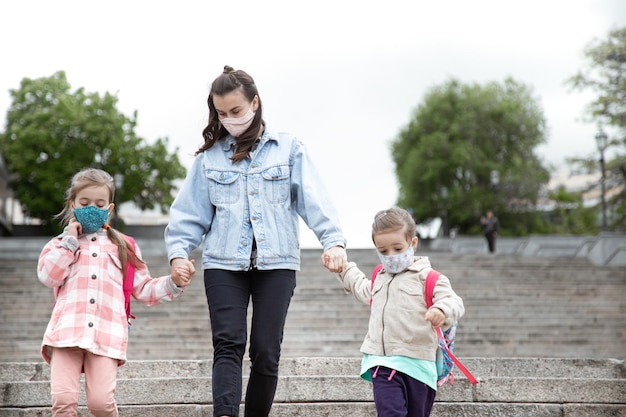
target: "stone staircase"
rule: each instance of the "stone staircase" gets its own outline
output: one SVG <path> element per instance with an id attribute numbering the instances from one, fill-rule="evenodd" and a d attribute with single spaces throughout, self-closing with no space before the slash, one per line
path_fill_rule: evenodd
<path id="1" fill-rule="evenodd" d="M 466 314 L 459 326 L 455 352 L 482 382 L 474 388 L 459 374 L 453 387 L 445 387 L 438 395 L 433 416 L 626 416 L 626 379 L 623 360 L 626 355 L 626 269 L 594 266 L 585 259 L 463 254 L 426 252 L 435 268 L 449 276 L 457 293 L 465 300 Z M 272 416 L 375 416 L 370 385 L 358 377 L 360 354 L 358 350 L 367 327 L 368 309 L 343 292 L 334 276 L 320 266 L 320 250 L 304 250 L 302 267 L 286 324 L 280 382 Z M 133 312 L 137 317 L 131 330 L 128 355 L 130 362 L 120 369 L 117 398 L 122 416 L 210 416 L 211 334 L 202 278 L 200 273 L 182 297 L 173 302 L 149 308 L 134 301 Z M 49 416 L 48 366 L 42 363 L 38 348 L 53 304 L 52 291 L 39 283 L 36 277 L 36 253 L 13 254 L 11 259 L 0 259 L 0 384 L 4 396 L 0 404 L 0 416 Z M 349 259 L 357 261 L 363 271 L 371 271 L 378 261 L 373 250 L 358 249 L 348 251 Z M 166 257 L 158 251 L 143 250 L 153 277 L 168 273 Z M 200 264 L 200 254 L 195 252 L 196 264 Z M 139 241 L 142 249 L 149 244 Z"/>
<path id="2" fill-rule="evenodd" d="M 602 359 L 501 359 L 469 358 L 464 361 L 475 373 L 481 382 L 474 387 L 465 379 L 457 376 L 454 385 L 440 388 L 432 417 L 496 416 L 501 417 L 533 416 L 542 417 L 604 417 L 625 415 L 624 396 L 626 389 L 626 377 L 623 361 Z M 376 415 L 370 385 L 357 376 L 360 362 L 358 358 L 309 358 L 285 358 L 281 363 L 281 374 L 272 412 L 272 417 L 316 416 L 336 416 L 369 417 Z M 212 417 L 210 380 L 211 361 L 131 361 L 120 369 L 116 395 L 121 416 L 166 417 Z M 8 417 L 50 416 L 50 404 L 48 367 L 38 363 L 10 363 L 0 367 L 0 382 L 3 395 L 4 408 L 0 408 L 0 415 Z M 80 416 L 88 416 L 85 406 L 80 406 Z M 83 395 L 80 403 L 86 403 Z"/>

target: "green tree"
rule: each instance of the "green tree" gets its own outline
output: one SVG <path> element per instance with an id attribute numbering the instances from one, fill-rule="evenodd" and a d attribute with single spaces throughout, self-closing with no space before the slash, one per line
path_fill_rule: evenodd
<path id="1" fill-rule="evenodd" d="M 541 107 L 529 88 L 509 78 L 502 84 L 494 83 L 465 85 L 454 79 L 431 89 L 417 108 L 410 123 L 402 130 L 392 144 L 392 154 L 400 187 L 398 205 L 412 207 L 419 220 L 440 216 L 446 217 L 448 226 L 458 227 L 461 233 L 479 233 L 478 217 L 491 207 L 497 212 L 503 231 L 516 234 L 524 234 L 535 228 L 532 214 L 540 189 L 549 179 L 549 174 L 534 152 L 535 147 L 545 142 L 546 124 Z"/>
<path id="2" fill-rule="evenodd" d="M 148 144 L 135 134 L 137 112 L 129 118 L 116 109 L 118 99 L 110 94 L 87 93 L 82 87 L 73 92 L 64 72 L 60 71 L 51 76 L 37 79 L 22 79 L 19 89 L 11 90 L 12 104 L 8 112 L 5 132 L 0 135 L 0 146 L 12 179 L 10 184 L 26 215 L 37 218 L 50 226 L 52 217 L 62 209 L 64 202 L 64 193 L 72 176 L 79 170 L 88 167 L 100 168 L 114 175 L 123 175 L 124 183 L 117 196 L 117 203 L 132 201 L 142 209 L 160 208 L 165 214 L 173 200 L 174 181 L 184 177 L 186 171 L 179 161 L 177 151 L 170 153 L 167 148 L 168 138 L 159 139 L 153 144 Z"/>
<path id="3" fill-rule="evenodd" d="M 614 156 L 607 164 L 607 183 L 615 193 L 610 193 L 608 203 L 610 214 L 609 229 L 623 229 L 626 225 L 626 73 L 626 27 L 610 30 L 607 38 L 602 40 L 596 39 L 590 42 L 584 51 L 588 65 L 586 69 L 579 72 L 566 81 L 575 90 L 590 90 L 596 93 L 596 99 L 591 102 L 585 110 L 588 122 L 594 122 L 601 126 L 607 126 L 612 127 L 607 149 L 612 150 Z M 592 163 L 597 169 L 598 161 L 595 157 L 588 160 L 579 160 L 571 162 L 584 166 Z"/>
<path id="4" fill-rule="evenodd" d="M 548 197 L 554 201 L 556 206 L 554 210 L 549 214 L 551 227 L 553 233 L 566 234 L 585 234 L 597 230 L 595 208 L 584 207 L 582 196 L 583 192 L 568 192 L 563 185 L 552 192 L 548 193 Z"/>

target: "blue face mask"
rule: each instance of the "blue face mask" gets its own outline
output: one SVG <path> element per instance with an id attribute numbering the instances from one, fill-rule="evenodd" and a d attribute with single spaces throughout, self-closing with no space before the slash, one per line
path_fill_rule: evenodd
<path id="1" fill-rule="evenodd" d="M 102 228 L 108 219 L 109 212 L 108 209 L 99 209 L 91 205 L 90 206 L 74 209 L 74 215 L 76 219 L 82 226 L 82 233 L 85 234 L 93 233 Z"/>
<path id="2" fill-rule="evenodd" d="M 378 254 L 380 260 L 383 265 L 386 272 L 394 274 L 401 272 L 408 268 L 414 261 L 414 250 L 413 246 L 409 246 L 407 250 L 401 253 L 392 255 L 383 255 L 379 253 Z"/>

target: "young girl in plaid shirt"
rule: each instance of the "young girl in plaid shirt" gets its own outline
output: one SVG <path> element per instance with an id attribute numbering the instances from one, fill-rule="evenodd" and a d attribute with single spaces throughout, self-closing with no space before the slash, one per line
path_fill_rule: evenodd
<path id="1" fill-rule="evenodd" d="M 74 175 L 67 196 L 65 207 L 58 216 L 66 227 L 63 233 L 49 241 L 42 250 L 38 263 L 38 278 L 45 285 L 55 290 L 56 302 L 42 342 L 42 356 L 51 365 L 51 388 L 53 416 L 76 416 L 80 389 L 80 374 L 84 372 L 88 410 L 96 417 L 113 417 L 118 415 L 115 398 L 117 368 L 125 363 L 128 338 L 128 322 L 123 285 L 127 263 L 135 267 L 132 296 L 143 304 L 153 305 L 172 300 L 183 292 L 183 287 L 189 284 L 190 275 L 187 269 L 177 270 L 182 286 L 176 285 L 170 275 L 152 278 L 137 246 L 128 241 L 125 236 L 108 225 L 109 218 L 113 211 L 114 181 L 108 173 L 98 169 L 85 169 Z"/>

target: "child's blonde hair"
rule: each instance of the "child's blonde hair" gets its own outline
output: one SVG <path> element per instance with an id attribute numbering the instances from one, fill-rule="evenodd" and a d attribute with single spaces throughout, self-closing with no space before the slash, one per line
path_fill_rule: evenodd
<path id="1" fill-rule="evenodd" d="M 410 213 L 406 210 L 397 207 L 393 207 L 388 209 L 379 211 L 375 216 L 372 226 L 372 239 L 374 242 L 374 238 L 377 234 L 395 231 L 403 231 L 409 243 L 415 236 L 416 224 Z"/>
<path id="2" fill-rule="evenodd" d="M 78 193 L 85 188 L 91 186 L 105 186 L 109 192 L 109 203 L 113 203 L 115 192 L 114 178 L 104 170 L 93 168 L 86 168 L 73 175 L 70 185 L 65 194 L 66 199 L 64 209 L 54 218 L 59 218 L 64 227 L 68 225 L 70 221 L 74 216 L 73 209 L 70 203 L 75 200 Z M 118 246 L 118 251 L 120 260 L 123 266 L 123 272 L 125 272 L 127 259 L 138 269 L 144 262 L 136 256 L 136 253 L 123 234 L 107 225 L 107 235 L 112 242 Z"/>

